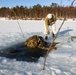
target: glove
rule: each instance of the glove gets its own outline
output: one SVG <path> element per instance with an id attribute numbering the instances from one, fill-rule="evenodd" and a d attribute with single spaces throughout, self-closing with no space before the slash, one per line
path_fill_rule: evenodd
<path id="1" fill-rule="evenodd" d="M 52 38 L 54 39 L 56 36 L 56 34 L 52 33 Z"/>
<path id="2" fill-rule="evenodd" d="M 47 32 L 48 36 L 50 33 L 49 29 Z"/>

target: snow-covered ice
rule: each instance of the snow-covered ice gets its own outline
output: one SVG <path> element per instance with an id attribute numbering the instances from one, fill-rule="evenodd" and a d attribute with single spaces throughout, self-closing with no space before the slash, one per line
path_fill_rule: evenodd
<path id="1" fill-rule="evenodd" d="M 76 75 L 76 39 L 74 38 L 72 42 L 69 38 L 69 40 L 68 42 L 69 34 L 74 36 L 75 35 L 76 37 L 76 20 L 72 21 L 74 20 L 66 20 L 64 24 L 60 31 L 60 32 L 56 40 L 60 42 L 61 43 L 57 45 L 57 50 L 54 51 L 49 53 L 47 59 L 46 64 L 46 68 L 45 70 L 41 70 L 43 69 L 44 57 L 40 57 L 38 60 L 38 62 L 31 62 L 23 61 L 19 61 L 14 58 L 15 59 L 10 59 L 5 57 L 1 57 L 0 55 L 0 75 Z M 6 51 L 6 48 L 22 42 L 23 42 L 29 37 L 36 34 L 39 35 L 43 36 L 44 38 L 44 20 L 37 20 L 39 21 L 31 20 L 10 20 L 0 19 L 0 50 L 5 49 Z M 62 20 L 58 20 L 57 19 L 56 26 L 57 31 L 62 22 Z M 18 21 L 21 27 L 25 37 L 23 38 L 21 31 L 19 27 L 18 23 Z M 51 36 L 50 34 L 48 41 L 47 39 L 48 42 L 52 41 Z"/>

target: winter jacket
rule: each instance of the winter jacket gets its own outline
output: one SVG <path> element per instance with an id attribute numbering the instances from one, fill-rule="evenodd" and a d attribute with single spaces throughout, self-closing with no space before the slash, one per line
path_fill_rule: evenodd
<path id="1" fill-rule="evenodd" d="M 52 18 L 50 20 L 46 15 L 45 20 L 45 24 L 46 30 L 48 33 L 49 28 L 48 30 L 48 26 L 52 26 L 56 21 L 56 18 L 54 14 L 52 14 Z"/>

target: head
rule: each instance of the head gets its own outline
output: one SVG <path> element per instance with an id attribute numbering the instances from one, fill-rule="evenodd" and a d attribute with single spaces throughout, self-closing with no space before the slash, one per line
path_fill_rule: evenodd
<path id="1" fill-rule="evenodd" d="M 50 19 L 52 18 L 52 14 L 49 13 L 47 16 L 49 20 Z"/>

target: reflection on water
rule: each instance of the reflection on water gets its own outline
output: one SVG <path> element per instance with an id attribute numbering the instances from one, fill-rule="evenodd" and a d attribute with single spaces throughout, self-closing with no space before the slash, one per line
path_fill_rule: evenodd
<path id="1" fill-rule="evenodd" d="M 44 51 L 38 48 L 32 49 L 34 48 L 29 48 L 25 47 L 24 42 L 17 44 L 10 47 L 6 48 L 2 50 L 0 50 L 0 55 L 1 57 L 5 57 L 11 59 L 16 59 L 18 61 L 23 61 L 34 62 L 38 61 L 38 60 L 41 56 L 45 56 L 46 52 L 47 51 Z"/>

